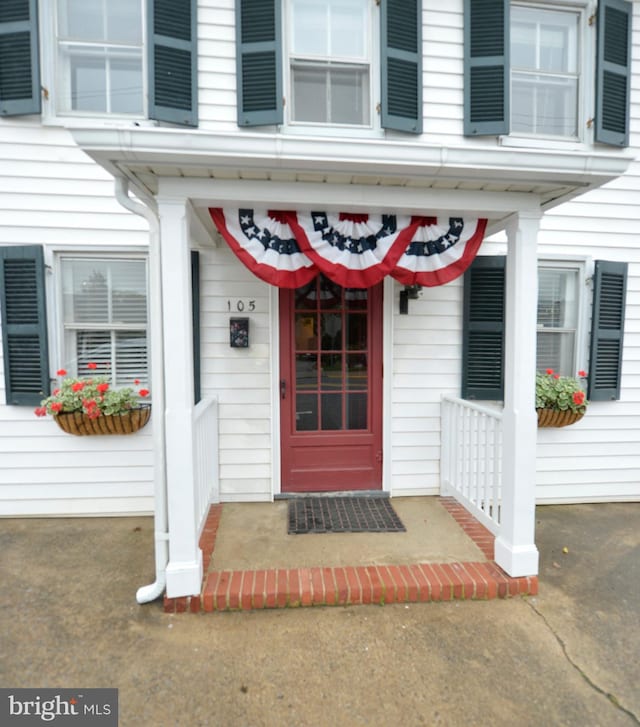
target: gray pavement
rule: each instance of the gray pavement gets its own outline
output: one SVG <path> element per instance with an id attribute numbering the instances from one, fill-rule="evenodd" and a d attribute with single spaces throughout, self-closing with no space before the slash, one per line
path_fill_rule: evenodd
<path id="1" fill-rule="evenodd" d="M 137 606 L 134 591 L 153 578 L 153 524 L 151 518 L 0 520 L 0 685 L 16 687 L 118 687 L 122 725 L 248 726 L 295 725 L 561 725 L 640 725 L 640 503 L 543 507 L 538 508 L 537 542 L 541 552 L 540 595 L 527 599 L 337 608 L 314 608 L 214 614 L 164 614 L 160 603 Z"/>

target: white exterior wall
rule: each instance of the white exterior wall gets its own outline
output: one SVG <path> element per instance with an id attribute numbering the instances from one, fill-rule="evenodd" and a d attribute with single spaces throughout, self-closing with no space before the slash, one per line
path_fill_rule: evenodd
<path id="1" fill-rule="evenodd" d="M 54 252 L 65 250 L 144 249 L 148 241 L 145 222 L 126 211 L 114 200 L 113 179 L 79 150 L 65 130 L 53 127 L 45 128 L 33 120 L 1 119 L 0 124 L 0 245 L 43 244 L 47 262 L 51 263 Z M 0 515 L 30 515 L 144 513 L 153 511 L 152 422 L 134 436 L 77 437 L 63 433 L 50 418 L 36 418 L 31 407 L 5 406 L 3 359 L 0 355 Z M 47 275 L 47 301 L 51 371 L 59 366 L 56 356 L 57 339 L 55 299 L 51 276 Z"/>
<path id="2" fill-rule="evenodd" d="M 636 163 L 624 178 L 544 216 L 539 241 L 540 252 L 630 261 L 621 401 L 593 404 L 582 422 L 562 430 L 540 430 L 538 450 L 538 499 L 544 501 L 640 498 L 640 176 L 640 163 Z M 271 476 L 277 471 L 277 417 L 273 409 L 277 331 L 277 294 L 243 268 L 225 244 L 201 251 L 202 395 L 217 395 L 220 402 L 220 492 L 222 500 L 266 500 L 278 489 Z M 59 127 L 42 127 L 37 119 L 0 119 L 0 244 L 44 244 L 48 256 L 58 249 L 143 248 L 147 243 L 146 225 L 140 218 L 123 210 L 114 199 L 112 179 L 73 145 L 70 135 Z M 132 437 L 75 438 L 61 432 L 50 420 L 36 419 L 30 408 L 4 406 L 2 366 L 0 362 L 0 514 L 126 513 L 152 511 L 152 423 Z M 389 428 L 389 449 L 385 454 L 392 495 L 435 494 L 439 491 L 440 398 L 443 393 L 459 394 L 461 373 L 462 284 L 460 279 L 440 288 L 424 289 L 420 298 L 409 302 L 410 314 L 398 315 L 398 284 L 393 284 L 393 307 L 386 307 L 385 325 L 393 345 L 390 393 L 383 412 Z M 416 144 L 494 145 L 493 138 L 467 139 L 462 136 L 463 68 L 462 1 L 457 0 L 444 10 L 425 2 L 423 39 L 424 135 L 415 139 Z M 199 0 L 199 72 L 200 130 L 244 133 L 236 127 L 234 0 Z M 640 4 L 634 3 L 634 67 L 632 97 L 632 147 L 619 153 L 640 153 Z M 250 317 L 250 349 L 230 349 L 228 319 L 236 315 Z M 55 372 L 55 321 L 50 308 L 52 368 Z M 255 300 L 256 311 L 237 311 L 236 304 Z M 486 243 L 481 253 L 500 252 L 501 244 Z M 473 182 L 460 187 L 473 190 Z"/>
<path id="3" fill-rule="evenodd" d="M 271 347 L 270 312 L 272 289 L 240 264 L 225 242 L 221 242 L 217 249 L 201 251 L 200 267 L 201 279 L 201 324 L 202 396 L 216 395 L 219 401 L 219 426 L 220 496 L 223 501 L 238 500 L 270 500 L 272 496 L 272 446 L 273 418 L 271 408 Z M 230 317 L 249 317 L 249 348 L 231 348 L 229 344 L 229 321 Z M 249 311 L 250 301 L 255 302 L 255 310 Z"/>

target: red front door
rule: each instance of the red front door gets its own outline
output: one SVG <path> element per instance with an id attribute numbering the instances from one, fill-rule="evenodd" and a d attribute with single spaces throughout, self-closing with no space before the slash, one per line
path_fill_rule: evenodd
<path id="1" fill-rule="evenodd" d="M 382 457 L 382 408 L 381 401 L 382 379 L 382 285 L 367 290 L 343 288 L 321 275 L 309 284 L 295 290 L 280 289 L 280 364 L 282 492 L 312 492 L 381 489 Z"/>

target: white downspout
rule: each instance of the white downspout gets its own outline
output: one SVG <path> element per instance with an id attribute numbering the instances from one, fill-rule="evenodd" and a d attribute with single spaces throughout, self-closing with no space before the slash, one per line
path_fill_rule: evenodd
<path id="1" fill-rule="evenodd" d="M 150 602 L 160 597 L 164 593 L 166 582 L 166 568 L 168 561 L 168 519 L 165 450 L 165 387 L 163 357 L 162 294 L 159 224 L 157 217 L 151 209 L 129 197 L 129 181 L 122 177 L 115 177 L 115 195 L 118 202 L 126 209 L 146 219 L 149 224 L 149 276 L 153 307 L 150 317 L 152 387 L 153 407 L 158 413 L 153 422 L 154 472 L 154 484 L 155 514 L 154 518 L 155 560 L 156 579 L 153 583 L 140 587 L 136 593 L 136 599 L 139 604 Z"/>

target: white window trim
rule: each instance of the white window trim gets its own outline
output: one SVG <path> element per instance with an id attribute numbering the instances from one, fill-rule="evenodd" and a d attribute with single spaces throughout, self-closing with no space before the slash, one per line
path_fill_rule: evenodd
<path id="1" fill-rule="evenodd" d="M 582 370 L 588 371 L 587 364 L 589 357 L 589 326 L 591 315 L 592 296 L 590 291 L 593 272 L 593 259 L 583 256 L 544 255 L 544 257 L 538 257 L 537 268 L 562 268 L 578 271 L 578 305 L 576 329 L 575 354 L 575 370 L 571 375 L 576 375 L 577 371 Z"/>
<path id="2" fill-rule="evenodd" d="M 47 273 L 52 282 L 47 287 L 47 323 L 49 342 L 49 359 L 50 371 L 55 372 L 62 366 L 63 362 L 65 333 L 61 263 L 62 259 L 113 259 L 145 261 L 147 304 L 147 323 L 146 327 L 147 337 L 148 370 L 147 377 L 150 385 L 152 376 L 151 343 L 150 336 L 151 332 L 149 286 L 149 262 L 148 251 L 142 248 L 137 249 L 129 248 L 125 250 L 111 246 L 107 246 L 89 250 L 63 246 L 52 249 L 45 248 L 44 253 Z"/>
<path id="3" fill-rule="evenodd" d="M 148 98 L 147 45 L 148 41 L 146 15 L 148 8 L 147 0 L 143 0 L 142 31 L 142 49 L 143 111 L 141 115 L 108 113 L 98 114 L 74 111 L 58 113 L 56 101 L 60 81 L 58 73 L 57 22 L 57 0 L 39 0 L 39 37 L 41 64 L 42 108 L 41 120 L 43 125 L 58 126 L 73 128 L 85 128 L 89 119 L 93 125 L 108 127 L 116 125 L 157 126 L 157 122 L 148 119 Z"/>
<path id="4" fill-rule="evenodd" d="M 517 5 L 545 10 L 564 10 L 579 13 L 578 40 L 580 44 L 578 59 L 578 67 L 580 71 L 578 82 L 578 91 L 577 138 L 571 138 L 539 134 L 525 134 L 521 132 L 512 132 L 508 135 L 499 135 L 498 140 L 500 145 L 515 148 L 540 148 L 583 151 L 593 145 L 594 129 L 588 121 L 593 119 L 595 99 L 594 95 L 595 63 L 595 25 L 589 26 L 588 19 L 596 11 L 596 4 L 590 1 L 580 0 L 546 0 L 546 2 L 518 2 Z"/>
<path id="5" fill-rule="evenodd" d="M 384 137 L 384 130 L 381 126 L 380 104 L 381 92 L 380 29 L 380 11 L 378 3 L 369 3 L 370 36 L 369 41 L 369 81 L 370 125 L 357 125 L 292 121 L 291 116 L 292 105 L 290 56 L 291 52 L 292 24 L 291 0 L 284 0 L 282 16 L 283 32 L 283 84 L 285 101 L 284 108 L 284 119 L 280 130 L 290 134 L 336 137 L 338 135 L 345 137 Z"/>

